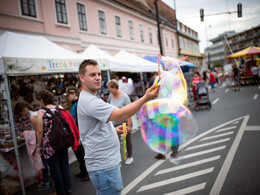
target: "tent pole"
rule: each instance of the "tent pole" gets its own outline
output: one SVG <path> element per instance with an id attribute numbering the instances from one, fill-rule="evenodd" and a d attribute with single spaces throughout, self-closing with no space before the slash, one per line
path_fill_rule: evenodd
<path id="1" fill-rule="evenodd" d="M 140 72 L 140 78 L 142 87 L 142 91 L 143 95 L 145 94 L 144 83 L 143 84 L 142 72 Z"/>
<path id="2" fill-rule="evenodd" d="M 25 191 L 23 179 L 22 174 L 20 161 L 18 149 L 17 144 L 16 135 L 14 125 L 13 115 L 12 110 L 11 104 L 10 93 L 8 85 L 8 80 L 7 75 L 4 75 L 4 80 L 6 92 L 8 106 L 9 114 L 9 119 L 10 119 L 12 135 L 13 139 L 15 154 L 18 167 L 18 169 L 20 180 L 22 191 L 23 195 L 27 194 L 25 192 Z"/>
<path id="3" fill-rule="evenodd" d="M 109 82 L 110 80 L 110 72 L 111 71 L 107 70 L 107 78 Z"/>

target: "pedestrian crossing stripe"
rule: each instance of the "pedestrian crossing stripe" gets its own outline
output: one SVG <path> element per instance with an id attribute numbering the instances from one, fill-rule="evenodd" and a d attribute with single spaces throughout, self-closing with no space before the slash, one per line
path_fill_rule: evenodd
<path id="1" fill-rule="evenodd" d="M 226 131 L 222 130 L 226 128 L 232 128 L 230 127 L 224 127 L 233 124 L 238 124 L 242 119 L 242 124 L 239 130 L 244 132 L 245 126 L 246 125 L 249 118 L 249 114 L 244 116 L 240 117 L 227 122 L 213 128 L 195 137 L 187 142 L 180 145 L 179 150 L 180 151 L 187 148 L 190 145 L 194 142 L 198 140 L 204 139 L 209 134 L 215 132 L 216 134 L 218 130 Z M 156 169 L 163 163 L 167 161 L 158 161 L 155 163 L 146 170 L 135 179 L 131 182 L 122 190 L 122 194 L 124 195 L 128 193 L 134 188 L 147 176 Z M 229 160 L 227 163 L 225 160 L 225 166 L 229 166 L 227 170 L 225 167 L 226 173 L 227 175 L 227 173 L 230 167 L 229 163 L 228 162 L 233 159 L 232 155 L 235 155 L 232 153 L 236 151 L 236 147 L 240 141 L 243 134 L 243 132 L 241 136 L 241 131 L 239 135 L 240 139 L 235 138 L 235 146 L 232 145 L 232 152 L 229 151 L 228 155 L 232 156 L 228 158 Z M 221 186 L 220 190 L 222 187 L 223 183 L 219 182 L 220 178 L 224 179 L 226 176 L 224 172 L 222 171 L 217 179 L 214 185 L 215 186 Z M 206 150 L 202 151 L 202 153 L 197 152 L 196 155 L 198 155 L 209 152 L 213 152 L 214 150 L 209 149 L 211 150 Z M 217 150 L 222 150 L 227 146 L 223 146 L 217 147 Z M 193 157 L 189 155 L 191 154 L 183 156 L 180 158 L 188 158 Z M 170 158 L 170 153 L 169 152 L 166 156 L 166 160 Z M 228 131 L 226 135 L 230 135 L 234 132 L 232 130 L 230 134 Z M 138 191 L 145 189 L 143 186 L 142 187 L 138 189 Z M 176 180 L 167 180 L 168 182 L 172 182 Z M 226 132 L 224 133 L 218 135 L 225 135 Z M 155 182 L 155 187 L 158 183 L 159 182 Z M 146 186 L 146 189 L 150 184 L 144 186 Z M 186 177 L 189 176 L 186 173 Z M 227 131 L 231 129 L 226 129 Z M 222 139 L 226 139 L 228 138 L 224 138 Z M 180 175 L 178 179 L 180 179 Z M 181 166 L 183 165 L 178 165 Z M 196 172 L 199 173 L 201 172 Z"/>

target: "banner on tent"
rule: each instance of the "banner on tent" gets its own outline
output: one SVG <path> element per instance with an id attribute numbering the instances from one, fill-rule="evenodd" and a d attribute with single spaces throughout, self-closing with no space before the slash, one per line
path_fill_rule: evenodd
<path id="1" fill-rule="evenodd" d="M 65 72 L 78 72 L 78 70 L 80 63 L 84 60 L 82 59 L 36 59 L 22 58 L 18 58 L 4 57 L 4 62 L 6 74 L 10 75 L 23 74 L 37 74 Z M 107 70 L 108 68 L 108 62 L 105 60 L 97 60 L 98 63 L 101 70 Z"/>

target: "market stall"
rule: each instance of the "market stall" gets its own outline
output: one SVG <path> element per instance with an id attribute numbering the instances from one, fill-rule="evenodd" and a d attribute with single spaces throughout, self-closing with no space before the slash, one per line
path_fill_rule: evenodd
<path id="1" fill-rule="evenodd" d="M 251 46 L 249 47 L 244 49 L 228 56 L 225 58 L 229 59 L 227 60 L 236 59 L 237 66 L 238 66 L 240 70 L 239 81 L 245 84 L 253 81 L 253 76 L 251 70 L 254 65 L 255 65 L 259 66 L 258 61 L 259 61 L 258 56 L 259 54 L 260 56 L 260 47 Z"/>
<path id="2" fill-rule="evenodd" d="M 46 88 L 56 93 L 62 93 L 62 84 L 54 83 L 53 78 L 59 80 L 63 79 L 67 74 L 73 77 L 73 73 L 78 72 L 78 67 L 82 60 L 79 55 L 69 51 L 55 44 L 41 36 L 32 36 L 9 32 L 6 32 L 0 36 L 0 67 L 1 79 L 0 100 L 1 116 L 0 134 L 1 138 L 0 151 L 1 191 L 6 194 L 10 194 L 22 189 L 23 194 L 25 194 L 24 186 L 29 185 L 39 180 L 39 176 L 32 166 L 29 159 L 23 138 L 19 137 L 17 132 L 18 128 L 14 122 L 14 118 L 12 110 L 16 102 L 23 101 L 36 106 L 40 106 L 35 97 L 36 91 Z M 56 95 L 56 99 L 59 103 L 61 100 Z"/>

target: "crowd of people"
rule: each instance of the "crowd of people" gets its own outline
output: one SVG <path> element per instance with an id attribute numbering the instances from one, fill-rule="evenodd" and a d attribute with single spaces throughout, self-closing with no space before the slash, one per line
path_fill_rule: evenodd
<path id="1" fill-rule="evenodd" d="M 49 90 L 42 90 L 36 95 L 41 107 L 38 111 L 34 111 L 30 105 L 25 103 L 17 103 L 14 109 L 16 114 L 22 116 L 27 116 L 30 120 L 31 127 L 36 144 L 36 149 L 41 161 L 42 180 L 35 190 L 45 190 L 50 188 L 52 179 L 55 186 L 56 194 L 72 194 L 72 189 L 68 156 L 68 148 L 56 148 L 52 147 L 50 136 L 54 128 L 53 116 L 61 116 L 66 120 L 74 137 L 72 147 L 79 165 L 79 172 L 75 176 L 79 178 L 84 182 L 90 180 L 96 189 L 97 194 L 121 194 L 123 185 L 120 168 L 121 158 L 120 148 L 121 136 L 123 133 L 122 123 L 127 123 L 127 132 L 126 139 L 127 157 L 124 164 L 130 165 L 134 160 L 131 136 L 132 124 L 131 116 L 135 114 L 141 107 L 146 102 L 158 97 L 159 93 L 159 87 L 155 87 L 154 83 L 157 73 L 152 74 L 149 82 L 149 86 L 144 95 L 136 101 L 132 102 L 127 94 L 119 89 L 119 84 L 117 80 L 113 79 L 106 84 L 110 93 L 105 101 L 96 95 L 101 88 L 102 82 L 101 72 L 97 63 L 95 60 L 84 60 L 79 67 L 79 74 L 80 84 L 78 87 L 72 86 L 68 87 L 64 95 L 71 104 L 70 113 L 59 105 L 55 105 L 53 101 L 54 96 Z M 219 82 L 215 71 L 208 70 L 203 72 L 201 77 L 200 72 L 196 70 L 192 79 L 192 89 L 195 105 L 197 100 L 196 89 L 198 83 L 205 82 L 211 86 L 211 92 L 215 92 L 215 84 Z M 234 64 L 233 71 L 234 90 L 240 90 L 239 79 L 239 70 Z M 255 84 L 259 84 L 259 68 L 253 67 L 252 70 L 254 77 Z M 172 152 L 171 156 L 174 157 L 178 155 L 178 146 L 171 148 Z M 157 153 L 155 159 L 166 159 L 163 154 Z"/>

